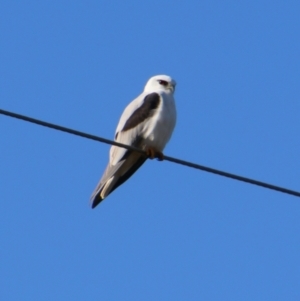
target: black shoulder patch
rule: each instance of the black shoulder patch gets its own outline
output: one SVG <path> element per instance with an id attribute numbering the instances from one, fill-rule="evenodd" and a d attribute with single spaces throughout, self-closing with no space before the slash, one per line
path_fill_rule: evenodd
<path id="1" fill-rule="evenodd" d="M 127 121 L 124 126 L 122 130 L 123 131 L 129 130 L 129 129 L 133 128 L 148 118 L 153 114 L 153 110 L 157 109 L 159 105 L 160 101 L 160 97 L 159 94 L 155 93 L 151 93 L 144 98 L 144 101 L 142 105 L 135 111 L 133 113 Z"/>

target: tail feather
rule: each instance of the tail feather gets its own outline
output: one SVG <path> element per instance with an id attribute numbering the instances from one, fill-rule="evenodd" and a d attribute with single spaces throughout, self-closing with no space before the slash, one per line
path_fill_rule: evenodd
<path id="1" fill-rule="evenodd" d="M 94 195 L 92 196 L 91 203 L 91 207 L 94 208 L 106 197 L 109 195 L 113 188 L 114 182 L 115 184 L 116 178 L 114 177 L 109 178 L 106 183 L 103 184 L 105 185 L 100 186 L 99 189 L 96 190 Z"/>
<path id="2" fill-rule="evenodd" d="M 147 158 L 136 153 L 135 153 L 113 166 L 108 165 L 105 171 L 103 176 L 100 181 L 91 197 L 91 207 L 94 208 L 105 198 L 134 174 L 139 167 L 145 162 Z"/>
<path id="3" fill-rule="evenodd" d="M 113 176 L 106 180 L 106 178 L 100 180 L 100 181 L 91 197 L 91 207 L 94 208 L 106 197 L 112 192 L 114 184 L 116 180 L 116 176 Z"/>

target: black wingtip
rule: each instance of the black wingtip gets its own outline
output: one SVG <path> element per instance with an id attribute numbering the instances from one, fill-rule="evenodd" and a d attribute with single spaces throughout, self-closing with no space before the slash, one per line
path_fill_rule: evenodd
<path id="1" fill-rule="evenodd" d="M 101 195 L 99 195 L 95 196 L 95 197 L 91 202 L 91 208 L 93 209 L 98 205 L 99 205 L 102 200 L 104 200 L 99 196 Z"/>

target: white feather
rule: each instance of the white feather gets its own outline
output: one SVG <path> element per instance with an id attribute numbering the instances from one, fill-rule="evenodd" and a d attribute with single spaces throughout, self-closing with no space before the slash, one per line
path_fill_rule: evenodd
<path id="1" fill-rule="evenodd" d="M 128 145 L 132 145 L 138 137 L 141 142 L 140 147 L 144 149 L 150 147 L 154 148 L 158 151 L 162 152 L 165 146 L 171 137 L 176 121 L 176 114 L 175 101 L 173 95 L 176 83 L 171 77 L 164 75 L 158 75 L 149 79 L 142 93 L 127 106 L 122 114 L 116 130 L 116 141 Z M 123 175 L 141 158 L 142 154 L 132 153 L 124 160 L 123 158 L 127 151 L 126 149 L 114 146 L 112 146 L 110 150 L 109 163 L 104 173 L 91 198 L 93 203 L 100 193 L 101 200 L 105 198 L 112 190 L 117 180 Z M 155 111 L 153 115 L 134 127 L 126 131 L 122 131 L 127 121 L 137 109 L 143 105 L 145 97 L 152 93 L 157 93 L 160 97 L 160 102 L 158 107 Z M 167 82 L 169 85 L 161 85 L 162 81 Z"/>

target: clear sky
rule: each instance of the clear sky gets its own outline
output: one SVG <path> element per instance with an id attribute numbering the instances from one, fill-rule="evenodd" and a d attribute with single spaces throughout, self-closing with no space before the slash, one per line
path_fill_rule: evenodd
<path id="1" fill-rule="evenodd" d="M 0 108 L 104 137 L 112 138 L 121 113 L 127 104 L 140 93 L 149 77 L 158 74 L 170 74 L 177 82 L 176 97 L 178 120 L 173 136 L 165 150 L 165 154 L 300 191 L 300 100 L 300 30 L 300 1 L 283 0 L 275 1 L 258 0 L 248 1 L 131 1 L 25 1 L 3 0 L 0 5 Z M 300 198 L 287 195 L 166 162 L 149 161 L 128 181 L 114 192 L 93 211 L 89 206 L 89 198 L 107 163 L 109 146 L 10 118 L 1 115 L 0 182 L 1 186 L 0 219 L 0 300 L 214 300 L 300 300 Z"/>

